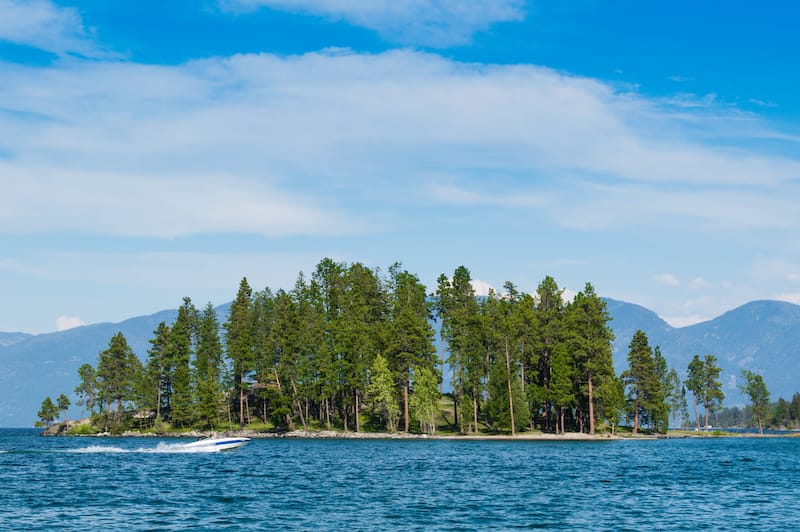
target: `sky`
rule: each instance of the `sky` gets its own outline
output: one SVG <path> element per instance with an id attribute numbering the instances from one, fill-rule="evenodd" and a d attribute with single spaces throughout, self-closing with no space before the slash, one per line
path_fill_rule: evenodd
<path id="1" fill-rule="evenodd" d="M 790 0 L 637 1 L 553 0 L 0 0 L 0 331 L 44 333 L 96 322 L 113 322 L 178 306 L 186 295 L 198 306 L 231 301 L 244 275 L 254 289 L 291 288 L 299 271 L 310 273 L 323 257 L 385 269 L 398 260 L 433 291 L 437 276 L 467 265 L 481 292 L 510 280 L 529 293 L 548 275 L 570 294 L 591 282 L 600 295 L 644 305 L 677 327 L 708 320 L 751 300 L 774 299 L 800 303 L 800 47 L 796 29 L 800 4 Z"/>

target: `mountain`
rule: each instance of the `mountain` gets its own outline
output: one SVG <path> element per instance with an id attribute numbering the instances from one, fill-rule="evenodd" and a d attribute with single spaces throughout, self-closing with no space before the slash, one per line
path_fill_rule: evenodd
<path id="1" fill-rule="evenodd" d="M 636 330 L 641 329 L 647 334 L 651 346 L 659 346 L 667 361 L 684 377 L 687 366 L 693 355 L 715 354 L 723 371 L 722 376 L 727 406 L 746 403 L 737 387 L 742 369 L 750 369 L 762 374 L 773 398 L 790 398 L 800 387 L 800 306 L 776 301 L 757 301 L 746 304 L 709 321 L 682 328 L 672 327 L 653 312 L 641 306 L 606 298 L 607 308 L 612 318 L 611 325 L 616 337 L 614 344 L 614 362 L 618 373 L 625 369 L 628 346 Z M 0 333 L 0 419 L 0 427 L 32 426 L 43 399 L 48 396 L 54 399 L 63 392 L 75 400 L 73 391 L 78 382 L 77 370 L 82 363 L 96 365 L 98 354 L 107 348 L 110 338 L 118 332 L 122 332 L 137 355 L 144 360 L 155 329 L 160 322 L 172 323 L 177 316 L 177 310 L 165 310 L 154 314 L 134 318 L 118 323 L 101 323 L 48 334 Z M 221 323 L 226 319 L 230 303 L 216 308 Z M 70 410 L 71 418 L 80 414 L 80 408 L 74 407 Z"/>
<path id="2" fill-rule="evenodd" d="M 746 400 L 738 389 L 743 368 L 762 374 L 774 401 L 780 396 L 789 399 L 800 387 L 800 306 L 780 301 L 754 301 L 730 311 L 712 320 L 681 328 L 673 328 L 649 310 L 629 303 L 606 299 L 608 309 L 613 318 L 611 325 L 615 332 L 614 359 L 617 372 L 625 368 L 629 344 L 636 330 L 641 329 L 647 334 L 651 347 L 659 346 L 668 363 L 676 368 L 681 377 L 685 379 L 687 366 L 695 354 L 703 357 L 707 354 L 715 355 L 722 370 L 723 390 L 726 394 L 725 405 L 745 404 Z"/>

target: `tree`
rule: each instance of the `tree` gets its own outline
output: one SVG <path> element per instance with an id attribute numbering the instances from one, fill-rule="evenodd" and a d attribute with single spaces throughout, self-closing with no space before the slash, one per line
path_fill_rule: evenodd
<path id="1" fill-rule="evenodd" d="M 222 368 L 222 347 L 219 335 L 219 324 L 216 312 L 212 304 L 208 303 L 199 316 L 197 330 L 197 344 L 194 365 L 195 390 L 197 398 L 197 418 L 204 427 L 213 428 L 219 420 L 221 403 L 223 398 L 221 386 Z"/>
<path id="2" fill-rule="evenodd" d="M 117 423 L 121 422 L 124 403 L 134 400 L 136 395 L 136 384 L 139 380 L 142 369 L 141 363 L 128 344 L 123 334 L 120 332 L 111 338 L 108 348 L 99 354 L 99 360 L 97 370 L 97 381 L 98 397 L 107 411 L 111 411 L 112 404 L 116 403 L 115 419 Z"/>
<path id="3" fill-rule="evenodd" d="M 596 417 L 595 412 L 595 387 L 615 378 L 612 355 L 613 332 L 608 324 L 611 318 L 607 311 L 605 301 L 598 297 L 590 283 L 586 283 L 583 291 L 578 293 L 568 309 L 568 317 L 577 375 L 581 385 L 586 384 L 586 401 L 588 408 L 589 434 L 595 434 Z"/>
<path id="4" fill-rule="evenodd" d="M 78 372 L 80 379 L 80 383 L 74 390 L 78 397 L 77 405 L 86 407 L 91 415 L 93 411 L 97 394 L 97 377 L 95 369 L 89 364 L 85 363 L 79 367 Z"/>
<path id="5" fill-rule="evenodd" d="M 245 420 L 245 390 L 247 386 L 247 378 L 250 372 L 254 369 L 253 326 L 252 314 L 253 310 L 252 291 L 245 277 L 240 283 L 236 298 L 231 305 L 228 318 L 224 325 L 227 355 L 231 362 L 234 381 L 234 392 L 238 395 L 239 411 L 239 422 L 240 428 L 244 428 Z"/>
<path id="6" fill-rule="evenodd" d="M 688 366 L 687 374 L 687 378 L 685 382 L 685 387 L 693 393 L 693 403 L 696 427 L 696 431 L 700 429 L 698 409 L 698 398 L 702 397 L 704 392 L 704 377 L 703 379 L 704 366 L 703 362 L 698 355 L 694 355 Z"/>
<path id="7" fill-rule="evenodd" d="M 67 411 L 71 403 L 69 398 L 65 394 L 61 393 L 57 399 L 57 403 L 58 411 L 63 415 L 65 420 L 67 419 Z"/>
<path id="8" fill-rule="evenodd" d="M 161 419 L 162 415 L 170 411 L 170 399 L 172 387 L 172 363 L 169 357 L 169 337 L 171 329 L 162 321 L 153 332 L 154 337 L 148 341 L 152 345 L 148 352 L 148 357 L 139 392 L 141 403 L 139 407 L 154 410 L 157 421 Z"/>
<path id="9" fill-rule="evenodd" d="M 713 355 L 707 354 L 702 361 L 696 354 L 690 363 L 688 369 L 688 375 L 686 383 L 686 387 L 692 391 L 695 397 L 695 415 L 697 420 L 697 412 L 696 403 L 699 398 L 704 405 L 705 413 L 705 428 L 708 428 L 709 413 L 720 405 L 724 398 L 721 381 L 719 379 L 721 368 L 717 366 L 717 358 Z"/>
<path id="10" fill-rule="evenodd" d="M 436 417 L 438 413 L 438 406 L 440 395 L 438 388 L 439 382 L 439 378 L 435 370 L 425 366 L 420 366 L 413 369 L 413 392 L 410 399 L 411 406 L 411 410 L 420 427 L 420 431 L 429 435 L 434 435 L 436 428 Z"/>
<path id="11" fill-rule="evenodd" d="M 49 396 L 43 401 L 40 411 L 37 413 L 40 423 L 46 427 L 50 427 L 57 418 L 59 414 L 59 410 L 57 405 L 52 400 Z"/>
<path id="12" fill-rule="evenodd" d="M 534 314 L 537 326 L 533 340 L 533 369 L 528 375 L 533 382 L 527 389 L 531 405 L 530 412 L 542 412 L 542 428 L 549 430 L 553 429 L 554 413 L 551 398 L 552 360 L 556 350 L 566 342 L 565 309 L 562 297 L 562 291 L 552 277 L 548 276 L 538 285 L 536 293 L 536 306 Z"/>
<path id="13" fill-rule="evenodd" d="M 763 434 L 763 428 L 762 421 L 766 416 L 769 405 L 770 394 L 761 375 L 748 370 L 742 370 L 742 376 L 745 381 L 740 387 L 741 391 L 749 397 L 752 411 L 756 418 L 759 434 Z"/>
<path id="14" fill-rule="evenodd" d="M 167 351 L 172 368 L 172 386 L 170 418 L 171 423 L 179 427 L 190 426 L 194 417 L 194 408 L 191 381 L 190 361 L 193 353 L 193 348 L 197 319 L 197 311 L 190 298 L 185 297 L 181 306 L 178 310 L 178 315 L 169 335 L 169 339 Z"/>
<path id="15" fill-rule="evenodd" d="M 663 397 L 654 359 L 646 334 L 642 330 L 637 330 L 633 337 L 629 347 L 628 361 L 629 369 L 622 373 L 622 377 L 628 392 L 628 409 L 634 420 L 633 435 L 637 434 L 641 424 L 649 423 L 654 429 L 658 430 L 657 419 L 661 412 L 663 403 Z"/>
<path id="16" fill-rule="evenodd" d="M 373 410 L 387 431 L 392 432 L 396 432 L 400 411 L 395 395 L 394 379 L 386 359 L 380 354 L 376 356 L 370 371 L 370 382 L 368 386 L 368 393 L 372 402 Z"/>
<path id="17" fill-rule="evenodd" d="M 426 290 L 417 277 L 405 270 L 401 270 L 401 265 L 397 263 L 390 267 L 390 285 L 391 289 L 389 311 L 390 317 L 389 336 L 386 342 L 386 354 L 396 375 L 402 390 L 404 432 L 409 432 L 409 395 L 414 369 L 426 368 L 433 375 L 436 371 L 436 356 L 433 341 L 434 331 L 430 324 L 431 309 L 426 299 Z"/>

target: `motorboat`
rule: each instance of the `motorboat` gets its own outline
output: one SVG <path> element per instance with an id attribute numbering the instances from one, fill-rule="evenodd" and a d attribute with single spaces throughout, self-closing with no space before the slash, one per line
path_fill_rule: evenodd
<path id="1" fill-rule="evenodd" d="M 212 452 L 232 450 L 243 446 L 250 441 L 250 438 L 244 437 L 208 437 L 183 445 L 186 449 L 191 450 Z"/>

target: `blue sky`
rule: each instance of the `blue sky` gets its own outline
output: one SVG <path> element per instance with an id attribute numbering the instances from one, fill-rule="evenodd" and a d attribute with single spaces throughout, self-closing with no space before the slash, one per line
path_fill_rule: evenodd
<path id="1" fill-rule="evenodd" d="M 599 294 L 648 306 L 676 326 L 699 322 L 757 298 L 800 302 L 800 122 L 798 4 L 787 1 L 640 2 L 636 1 L 297 0 L 109 1 L 0 0 L 0 331 L 47 332 L 83 323 L 119 320 L 176 306 L 188 295 L 198 306 L 232 300 L 242 275 L 257 289 L 291 287 L 299 270 L 309 272 L 323 256 L 385 268 L 398 259 L 432 288 L 438 275 L 466 264 L 481 291 L 509 280 L 531 292 L 547 274 L 571 292 L 592 281 Z"/>

